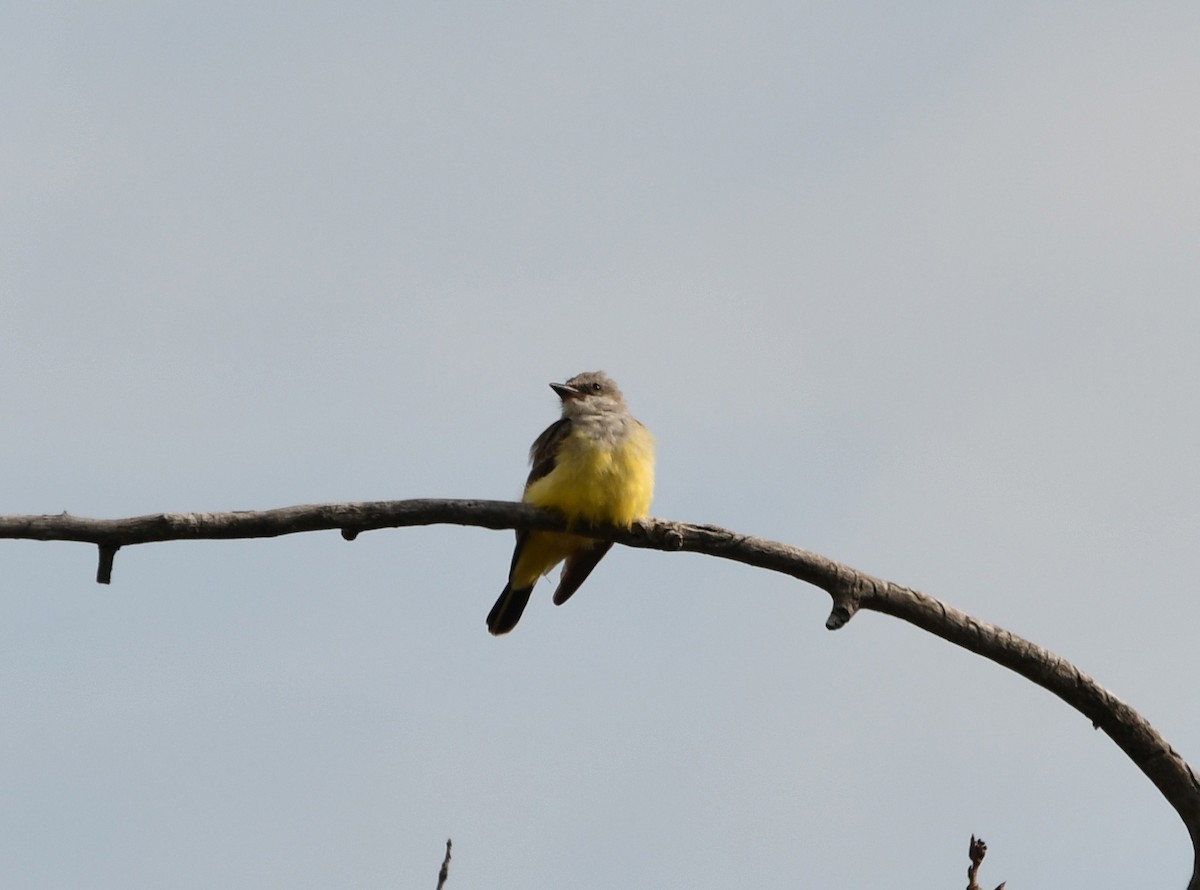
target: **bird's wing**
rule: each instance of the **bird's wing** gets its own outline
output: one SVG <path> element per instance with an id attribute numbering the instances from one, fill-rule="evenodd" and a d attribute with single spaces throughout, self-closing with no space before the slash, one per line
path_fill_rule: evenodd
<path id="1" fill-rule="evenodd" d="M 534 482 L 550 473 L 556 467 L 556 459 L 559 448 L 564 439 L 570 434 L 572 423 L 569 418 L 562 418 L 543 431 L 534 442 L 530 450 L 531 471 L 526 482 L 526 488 Z"/>

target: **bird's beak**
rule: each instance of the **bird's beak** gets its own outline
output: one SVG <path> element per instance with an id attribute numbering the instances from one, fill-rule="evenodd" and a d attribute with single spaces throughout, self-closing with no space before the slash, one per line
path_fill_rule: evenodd
<path id="1" fill-rule="evenodd" d="M 575 387 L 561 383 L 549 383 L 550 387 L 556 392 L 563 401 L 581 398 L 583 394 Z"/>

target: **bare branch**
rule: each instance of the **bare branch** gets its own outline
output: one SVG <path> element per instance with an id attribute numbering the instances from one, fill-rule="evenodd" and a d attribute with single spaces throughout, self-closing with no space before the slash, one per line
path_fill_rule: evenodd
<path id="1" fill-rule="evenodd" d="M 968 870 L 968 875 L 969 881 L 967 890 L 981 890 L 977 880 L 979 868 L 986 853 L 986 843 L 981 839 L 977 839 L 973 834 L 970 839 L 969 850 L 969 857 L 971 864 Z"/>
<path id="2" fill-rule="evenodd" d="M 1193 875 L 1187 890 L 1200 890 L 1200 777 L 1141 715 L 1066 660 L 1002 628 L 980 620 L 916 590 L 862 573 L 828 558 L 784 544 L 739 534 L 714 526 L 646 518 L 629 529 L 575 526 L 572 530 L 638 548 L 700 553 L 786 574 L 826 590 L 833 602 L 825 627 L 834 630 L 843 626 L 862 608 L 894 616 L 1012 670 L 1058 696 L 1103 730 L 1153 783 L 1181 816 L 1193 844 Z M 336 529 L 349 541 L 365 530 L 418 525 L 451 524 L 499 529 L 528 528 L 562 531 L 566 526 L 560 516 L 521 504 L 500 501 L 425 499 L 297 506 L 264 511 L 159 514 L 116 520 L 86 519 L 69 515 L 0 517 L 0 538 L 90 543 L 100 548 L 99 582 L 108 583 L 116 549 L 167 540 L 245 539 Z"/>
<path id="3" fill-rule="evenodd" d="M 969 856 L 971 863 L 968 872 L 969 883 L 966 890 L 981 890 L 978 880 L 978 871 L 987 851 L 987 845 L 982 839 L 978 839 L 972 834 L 969 847 Z M 1002 882 L 995 890 L 1004 890 L 1007 882 Z"/>
<path id="4" fill-rule="evenodd" d="M 443 862 L 439 871 L 438 880 L 436 890 L 442 890 L 448 878 L 448 874 L 451 857 L 452 840 L 448 839 L 446 843 L 446 850 Z"/>

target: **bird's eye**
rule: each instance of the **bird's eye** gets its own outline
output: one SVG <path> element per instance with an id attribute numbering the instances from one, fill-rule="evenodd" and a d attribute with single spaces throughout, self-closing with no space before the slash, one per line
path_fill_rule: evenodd
<path id="1" fill-rule="evenodd" d="M 602 389 L 602 385 L 598 382 L 593 382 L 591 386 L 593 392 L 600 392 Z"/>

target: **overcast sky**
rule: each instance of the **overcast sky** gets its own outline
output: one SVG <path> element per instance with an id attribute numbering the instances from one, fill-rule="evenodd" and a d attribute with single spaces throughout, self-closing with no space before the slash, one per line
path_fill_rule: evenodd
<path id="1" fill-rule="evenodd" d="M 712 523 L 808 548 L 936 596 L 1065 655 L 1140 711 L 1193 763 L 1199 763 L 1200 371 L 1200 7 L 1194 3 L 185 4 L 32 3 L 0 14 L 0 359 L 4 481 L 0 511 L 108 517 L 388 498 L 519 496 L 529 442 L 558 415 L 549 383 L 597 367 L 611 373 L 659 444 L 655 516 Z M 554 608 L 544 581 L 514 634 L 495 640 L 483 622 L 509 567 L 512 533 L 446 526 L 367 533 L 350 545 L 333 532 L 251 542 L 162 543 L 120 551 L 111 588 L 96 586 L 93 547 L 0 541 L 0 875 L 19 888 L 434 887 L 446 837 L 456 842 L 448 888 L 962 887 L 971 832 L 987 839 L 986 886 L 1184 887 L 1192 857 L 1183 823 L 1111 741 L 1053 696 L 995 665 L 888 617 L 864 612 L 836 634 L 823 629 L 829 597 L 793 580 L 698 556 L 615 549 L 567 606 Z"/>

